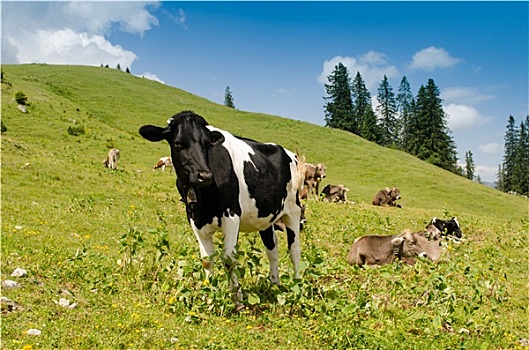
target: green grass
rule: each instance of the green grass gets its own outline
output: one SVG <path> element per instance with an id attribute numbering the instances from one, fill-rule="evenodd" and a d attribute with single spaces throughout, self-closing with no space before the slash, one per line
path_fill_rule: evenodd
<path id="1" fill-rule="evenodd" d="M 425 348 L 506 349 L 519 347 L 517 339 L 528 338 L 528 202 L 524 198 L 508 195 L 442 170 L 399 151 L 379 147 L 351 134 L 274 116 L 237 111 L 177 89 L 111 69 L 71 66 L 27 65 L 3 65 L 2 119 L 8 130 L 2 137 L 2 231 L 1 264 L 2 280 L 13 279 L 24 285 L 21 289 L 2 290 L 2 294 L 22 306 L 22 310 L 2 313 L 2 348 L 142 349 L 149 348 L 233 349 L 238 348 L 328 349 Z M 241 234 L 239 249 L 239 271 L 247 307 L 244 313 L 234 314 L 225 272 L 218 262 L 214 279 L 205 281 L 197 245 L 175 187 L 174 173 L 150 170 L 159 157 L 169 154 L 167 144 L 144 141 L 136 132 L 142 124 L 163 125 L 168 117 L 186 108 L 201 114 L 213 125 L 262 142 L 274 142 L 305 155 L 309 162 L 324 162 L 328 167 L 326 183 L 347 185 L 352 206 L 309 201 L 307 212 L 308 222 L 302 236 L 303 281 L 292 281 L 284 234 L 279 234 L 282 287 L 272 286 L 267 281 L 268 262 L 257 234 Z M 367 234 L 394 234 L 406 228 L 420 231 L 433 216 L 445 217 L 458 216 L 466 241 L 459 245 L 447 244 L 448 257 L 436 265 L 422 261 L 413 267 L 395 264 L 374 270 L 360 270 L 347 265 L 344 258 L 355 238 Z M 401 190 L 403 209 L 372 207 L 369 202 L 380 188 L 397 185 Z M 116 172 L 103 168 L 102 161 L 111 147 L 120 148 L 122 157 Z M 30 104 L 27 115 L 17 111 L 14 94 L 23 90 Z M 75 309 L 65 309 L 53 303 L 63 297 L 79 304 Z M 26 268 L 28 277 L 9 277 L 16 267 Z M 75 136 L 68 134 L 68 127 L 84 127 L 85 134 Z M 30 328 L 42 329 L 42 335 L 34 338 L 25 333 Z"/>

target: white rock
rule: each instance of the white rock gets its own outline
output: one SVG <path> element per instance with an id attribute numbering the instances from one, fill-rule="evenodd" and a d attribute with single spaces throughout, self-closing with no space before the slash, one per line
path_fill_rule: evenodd
<path id="1" fill-rule="evenodd" d="M 6 289 L 19 288 L 21 287 L 21 284 L 15 281 L 9 280 L 4 280 L 2 283 L 2 287 Z"/>
<path id="2" fill-rule="evenodd" d="M 39 336 L 41 335 L 41 331 L 37 329 L 29 329 L 26 333 L 28 334 L 26 335 Z"/>
<path id="3" fill-rule="evenodd" d="M 16 268 L 11 275 L 13 277 L 22 277 L 27 276 L 27 271 L 24 269 L 20 268 Z"/>
<path id="4" fill-rule="evenodd" d="M 64 307 L 69 307 L 70 303 L 70 301 L 69 300 L 64 298 L 60 298 L 58 302 L 58 305 Z"/>

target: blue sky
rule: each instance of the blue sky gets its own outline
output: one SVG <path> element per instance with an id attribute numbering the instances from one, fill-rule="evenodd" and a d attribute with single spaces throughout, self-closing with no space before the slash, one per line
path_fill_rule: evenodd
<path id="1" fill-rule="evenodd" d="M 230 86 L 237 108 L 244 111 L 262 112 L 324 125 L 325 80 L 338 62 L 345 63 L 353 79 L 357 71 L 363 76 L 376 107 L 377 88 L 385 74 L 396 93 L 403 75 L 407 77 L 414 95 L 431 77 L 440 89 L 444 107 L 461 162 L 466 151 L 472 150 L 479 175 L 485 181 L 493 181 L 503 155 L 504 135 L 508 116 L 513 115 L 518 124 L 528 115 L 528 82 L 529 2 L 515 2 L 272 2 L 88 2 L 18 2 L 2 1 L 2 63 L 32 63 L 100 65 L 130 67 L 132 73 L 174 86 L 222 104 L 226 87 Z"/>

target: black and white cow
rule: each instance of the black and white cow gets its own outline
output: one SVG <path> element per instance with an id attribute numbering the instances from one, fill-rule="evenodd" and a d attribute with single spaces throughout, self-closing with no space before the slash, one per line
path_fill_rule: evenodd
<path id="1" fill-rule="evenodd" d="M 294 153 L 274 144 L 264 144 L 248 139 L 236 137 L 228 132 L 209 125 L 204 118 L 190 111 L 184 111 L 170 118 L 166 127 L 147 125 L 141 127 L 138 132 L 148 140 L 154 142 L 165 140 L 170 144 L 171 156 L 177 177 L 176 186 L 186 205 L 187 216 L 191 227 L 197 238 L 207 275 L 212 273 L 212 262 L 208 257 L 214 253 L 213 236 L 215 231 L 222 230 L 224 237 L 224 258 L 229 268 L 235 263 L 234 258 L 239 231 L 248 232 L 259 231 L 270 263 L 270 280 L 279 285 L 277 238 L 272 225 L 280 218 L 285 223 L 290 258 L 294 266 L 295 278 L 299 278 L 300 246 L 300 202 L 297 193 L 303 182 L 303 164 Z M 230 283 L 236 308 L 241 309 L 242 294 L 235 272 L 230 268 Z"/>
<path id="2" fill-rule="evenodd" d="M 426 235 L 435 240 L 440 238 L 442 235 L 447 236 L 455 236 L 456 241 L 462 239 L 462 233 L 459 222 L 456 217 L 453 217 L 449 220 L 444 220 L 434 217 L 426 227 Z"/>

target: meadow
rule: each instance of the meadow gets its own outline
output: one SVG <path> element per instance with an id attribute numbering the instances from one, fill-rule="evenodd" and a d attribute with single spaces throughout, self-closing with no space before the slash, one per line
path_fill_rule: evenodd
<path id="1" fill-rule="evenodd" d="M 1 349 L 242 349 L 503 349 L 523 349 L 523 339 L 529 339 L 529 251 L 528 246 L 529 204 L 526 198 L 509 195 L 450 173 L 396 150 L 384 148 L 342 131 L 275 116 L 234 110 L 178 89 L 105 67 L 35 65 L 3 65 L 1 118 L 8 130 L 1 135 L 1 279 L 18 281 L 20 288 L 2 288 L 1 294 L 12 302 L 2 302 L 1 327 Z M 355 204 L 334 204 L 308 200 L 306 214 L 308 221 L 302 234 L 302 280 L 292 280 L 285 235 L 279 232 L 281 287 L 268 283 L 268 262 L 258 233 L 240 234 L 237 269 L 245 298 L 245 311 L 235 313 L 222 263 L 216 263 L 214 278 L 206 280 L 194 235 L 190 229 L 175 184 L 175 172 L 151 170 L 158 159 L 169 154 L 168 144 L 147 142 L 137 132 L 143 124 L 163 125 L 169 117 L 183 110 L 193 110 L 213 125 L 238 135 L 298 150 L 310 163 L 325 162 L 328 176 L 322 183 L 343 184 L 349 188 L 348 197 Z M 406 229 L 422 230 L 433 216 L 441 218 L 458 217 L 465 239 L 459 244 L 447 240 L 443 257 L 438 263 L 421 260 L 412 267 L 396 263 L 376 269 L 361 269 L 347 265 L 345 257 L 354 239 L 367 234 L 391 235 Z M 375 192 L 389 186 L 400 186 L 402 209 L 373 207 L 370 203 Z M 117 172 L 104 168 L 102 162 L 111 147 L 122 150 Z M 27 114 L 19 111 L 13 95 L 20 90 L 28 96 Z M 11 277 L 16 268 L 26 269 L 27 277 Z M 71 308 L 60 305 L 61 297 L 76 305 Z M 220 251 L 222 236 L 219 232 L 215 238 Z M 30 328 L 42 331 L 38 336 L 31 335 Z"/>

